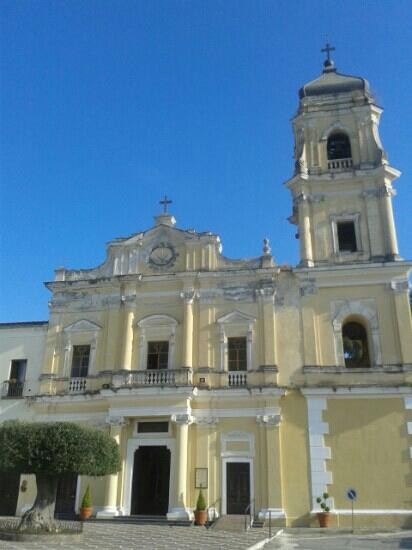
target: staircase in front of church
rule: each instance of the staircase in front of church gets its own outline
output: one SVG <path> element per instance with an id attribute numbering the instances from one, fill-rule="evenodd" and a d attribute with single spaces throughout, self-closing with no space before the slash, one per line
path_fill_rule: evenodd
<path id="1" fill-rule="evenodd" d="M 131 515 L 129 516 L 116 516 L 110 519 L 99 519 L 94 521 L 100 522 L 101 521 L 117 523 L 122 523 L 144 525 L 167 525 L 188 526 L 192 525 L 192 520 L 168 520 L 166 516 L 152 515 Z"/>
<path id="2" fill-rule="evenodd" d="M 211 529 L 218 530 L 234 532 L 240 532 L 245 531 L 245 515 L 234 515 L 228 514 L 221 517 L 212 524 Z M 252 528 L 262 528 L 264 524 L 262 520 L 254 520 L 252 524 Z"/>

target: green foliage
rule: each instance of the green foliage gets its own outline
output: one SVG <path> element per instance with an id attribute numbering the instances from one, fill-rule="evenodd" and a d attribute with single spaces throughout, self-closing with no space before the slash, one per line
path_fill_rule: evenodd
<path id="1" fill-rule="evenodd" d="M 206 510 L 206 503 L 202 490 L 200 489 L 196 505 L 196 510 L 201 511 Z"/>
<path id="2" fill-rule="evenodd" d="M 91 508 L 92 506 L 92 501 L 90 487 L 88 484 L 82 500 L 81 507 L 84 508 Z"/>
<path id="3" fill-rule="evenodd" d="M 317 503 L 320 504 L 320 508 L 325 512 L 330 512 L 330 507 L 327 506 L 327 502 L 326 502 L 329 497 L 329 495 L 326 491 L 325 493 L 323 493 L 322 497 L 317 497 L 316 500 Z"/>
<path id="4" fill-rule="evenodd" d="M 92 428 L 66 422 L 44 423 L 9 421 L 3 423 L 0 427 L 0 472 L 12 471 L 28 474 L 34 474 L 41 473 L 56 476 L 66 473 L 77 473 L 81 475 L 101 476 L 116 473 L 120 468 L 120 460 L 118 446 L 114 439 L 102 431 Z"/>

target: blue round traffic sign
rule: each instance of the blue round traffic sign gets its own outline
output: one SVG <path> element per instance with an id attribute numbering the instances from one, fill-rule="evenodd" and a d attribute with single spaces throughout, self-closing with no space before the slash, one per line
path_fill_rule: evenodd
<path id="1" fill-rule="evenodd" d="M 357 494 L 356 490 L 351 488 L 352 489 L 348 489 L 347 494 L 347 498 L 352 501 L 356 500 L 357 496 Z"/>

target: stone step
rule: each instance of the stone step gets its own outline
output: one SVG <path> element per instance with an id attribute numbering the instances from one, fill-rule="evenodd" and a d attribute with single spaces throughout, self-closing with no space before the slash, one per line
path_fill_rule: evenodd
<path id="1" fill-rule="evenodd" d="M 236 532 L 243 532 L 245 529 L 245 520 L 244 515 L 226 515 L 221 517 L 210 527 L 214 530 L 218 530 Z"/>
<path id="2" fill-rule="evenodd" d="M 106 519 L 99 519 L 95 521 L 102 522 L 112 522 L 117 524 L 122 523 L 128 524 L 151 525 L 164 525 L 187 526 L 191 526 L 193 521 L 187 520 L 168 520 L 166 516 L 142 515 L 133 515 L 129 516 L 116 516 L 112 518 Z"/>

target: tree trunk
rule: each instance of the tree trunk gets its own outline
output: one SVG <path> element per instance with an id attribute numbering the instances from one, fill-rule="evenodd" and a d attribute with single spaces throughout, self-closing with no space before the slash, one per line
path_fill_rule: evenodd
<path id="1" fill-rule="evenodd" d="M 32 507 L 23 514 L 19 527 L 19 531 L 32 530 L 40 530 L 52 532 L 57 530 L 57 526 L 54 520 L 54 515 L 58 478 L 45 474 L 36 474 L 37 494 L 35 501 Z"/>

